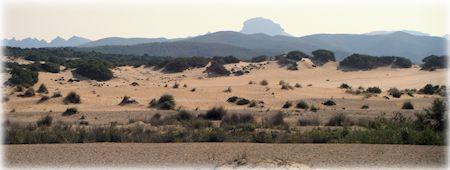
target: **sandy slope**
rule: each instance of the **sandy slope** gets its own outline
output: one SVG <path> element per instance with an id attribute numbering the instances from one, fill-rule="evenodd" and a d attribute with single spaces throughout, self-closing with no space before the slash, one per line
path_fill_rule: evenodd
<path id="1" fill-rule="evenodd" d="M 7 166 L 28 166 L 32 165 L 57 167 L 62 166 L 106 166 L 110 167 L 131 166 L 135 167 L 146 166 L 188 166 L 197 167 L 204 166 L 210 169 L 216 166 L 225 167 L 235 166 L 239 160 L 248 167 L 260 166 L 265 167 L 272 167 L 305 168 L 310 167 L 314 168 L 323 167 L 371 167 L 375 166 L 382 167 L 444 167 L 446 159 L 446 146 L 382 145 L 352 144 L 274 144 L 228 143 L 172 143 L 150 144 L 139 144 L 123 143 L 119 144 L 109 143 L 96 143 L 94 144 L 50 144 L 28 145 L 5 145 L 5 158 Z"/>
<path id="2" fill-rule="evenodd" d="M 105 82 L 99 82 L 88 80 L 70 83 L 66 81 L 74 76 L 69 70 L 57 74 L 40 72 L 39 81 L 35 86 L 35 90 L 42 83 L 48 87 L 50 94 L 59 90 L 64 96 L 71 91 L 81 94 L 82 104 L 76 105 L 79 110 L 87 112 L 104 111 L 130 111 L 149 110 L 148 103 L 152 98 L 156 98 L 166 93 L 174 95 L 178 106 L 189 109 L 198 108 L 202 110 L 221 105 L 231 109 L 249 109 L 244 106 L 238 106 L 225 102 L 229 96 L 238 96 L 253 99 L 265 101 L 265 109 L 280 109 L 285 101 L 302 99 L 320 107 L 320 103 L 329 98 L 342 99 L 351 99 L 340 103 L 335 108 L 359 109 L 363 103 L 373 103 L 371 110 L 397 110 L 405 100 L 411 100 L 415 102 L 416 107 L 419 111 L 433 100 L 427 96 L 418 95 L 412 98 L 405 95 L 400 99 L 386 100 L 382 98 L 385 94 L 363 100 L 361 95 L 353 95 L 346 93 L 341 89 L 337 88 L 340 84 L 345 82 L 354 87 L 363 86 L 363 87 L 378 86 L 385 90 L 394 87 L 402 89 L 407 88 L 422 88 L 426 83 L 439 84 L 445 84 L 445 78 L 446 70 L 440 70 L 432 72 L 422 71 L 418 68 L 400 69 L 383 68 L 370 71 L 343 72 L 336 69 L 336 63 L 329 63 L 322 67 L 314 68 L 306 61 L 299 63 L 301 70 L 291 71 L 279 67 L 275 62 L 271 62 L 260 69 L 252 70 L 249 75 L 209 78 L 203 73 L 204 68 L 189 70 L 182 73 L 166 74 L 147 68 L 120 67 L 113 70 L 116 78 Z M 51 111 L 60 112 L 71 106 L 62 104 L 62 98 L 55 98 L 41 104 L 36 104 L 40 97 L 22 98 L 17 97 L 18 93 L 12 94 L 13 89 L 5 89 L 10 101 L 6 103 L 6 112 L 15 109 L 15 112 L 46 112 Z M 293 85 L 298 82 L 304 87 L 291 90 L 281 90 L 278 83 L 281 79 Z M 127 106 L 117 106 L 125 94 L 137 100 L 140 104 Z M 261 80 L 268 80 L 269 87 L 258 85 Z M 248 63 L 240 63 L 235 66 L 233 64 L 226 67 L 236 67 L 248 65 Z M 181 85 L 178 89 L 171 88 L 176 81 Z M 232 93 L 222 92 L 228 87 L 232 87 Z M 137 82 L 140 86 L 131 86 L 131 82 Z M 65 81 L 54 81 L 64 76 Z M 196 92 L 191 92 L 191 88 L 196 88 Z M 258 84 L 249 84 L 250 80 Z M 184 83 L 188 87 L 183 87 Z M 168 87 L 164 87 L 167 83 Z"/>

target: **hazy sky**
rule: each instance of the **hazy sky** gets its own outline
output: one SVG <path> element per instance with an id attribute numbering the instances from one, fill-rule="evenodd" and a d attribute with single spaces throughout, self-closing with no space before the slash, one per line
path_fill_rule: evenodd
<path id="1" fill-rule="evenodd" d="M 57 36 L 69 39 L 73 34 L 91 39 L 96 39 L 113 36 L 128 37 L 164 37 L 173 38 L 191 36 L 224 30 L 240 31 L 244 20 L 255 17 L 263 17 L 271 19 L 282 26 L 286 32 L 296 36 L 307 35 L 317 33 L 363 33 L 376 30 L 399 30 L 406 29 L 424 32 L 439 36 L 447 34 L 446 7 L 445 1 L 438 0 L 434 1 L 399 1 L 395 3 L 389 3 L 389 1 L 371 1 L 371 3 L 363 3 L 359 1 L 341 1 L 337 3 L 323 0 L 317 3 L 313 3 L 285 1 L 277 1 L 258 3 L 251 1 L 244 4 L 240 3 L 228 3 L 224 1 L 213 3 L 199 1 L 193 4 L 179 3 L 163 3 L 159 2 L 147 3 L 140 2 L 126 3 L 107 3 L 103 1 L 91 3 L 84 1 L 76 3 L 59 3 L 52 1 L 46 3 L 26 2 L 18 3 L 14 1 L 10 1 L 3 4 L 3 34 L 5 38 L 15 37 L 21 39 L 25 37 L 33 37 L 50 40 Z"/>

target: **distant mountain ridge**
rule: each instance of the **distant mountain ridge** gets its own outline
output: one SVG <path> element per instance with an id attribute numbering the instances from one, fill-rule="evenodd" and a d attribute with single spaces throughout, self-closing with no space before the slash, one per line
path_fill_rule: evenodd
<path id="1" fill-rule="evenodd" d="M 134 45 L 147 43 L 162 42 L 168 41 L 168 39 L 164 38 L 130 38 L 112 37 L 108 37 L 110 38 L 105 38 L 94 41 L 93 41 L 86 43 L 80 45 L 79 47 L 90 47 L 101 46 L 120 45 Z"/>
<path id="2" fill-rule="evenodd" d="M 48 42 L 44 40 L 39 40 L 35 38 L 27 38 L 20 40 L 16 40 L 15 38 L 9 39 L 4 39 L 2 43 L 6 46 L 18 47 L 25 48 L 32 48 L 53 47 L 73 47 L 81 45 L 92 41 L 83 37 L 73 36 L 67 40 L 64 39 L 59 36 L 52 40 L 52 41 Z"/>

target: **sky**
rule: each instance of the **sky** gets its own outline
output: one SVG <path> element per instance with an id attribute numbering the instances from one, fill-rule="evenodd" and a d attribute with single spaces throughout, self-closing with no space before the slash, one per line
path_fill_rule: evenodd
<path id="1" fill-rule="evenodd" d="M 282 26 L 287 33 L 296 36 L 301 36 L 319 33 L 364 33 L 379 30 L 415 30 L 441 36 L 447 33 L 447 3 L 443 0 L 413 1 L 399 0 L 394 3 L 383 0 L 376 1 L 372 0 L 360 1 L 349 0 L 337 1 L 318 0 L 314 1 L 256 1 L 250 0 L 243 3 L 236 1 L 191 1 L 187 3 L 183 1 L 126 1 L 75 1 L 16 1 L 2 2 L 2 23 L 3 37 L 21 39 L 28 37 L 49 40 L 59 36 L 67 39 L 74 35 L 80 36 L 94 40 L 107 37 L 155 37 L 177 38 L 200 35 L 212 32 L 228 30 L 233 31 L 240 31 L 245 20 L 255 17 L 262 17 L 270 19 Z"/>

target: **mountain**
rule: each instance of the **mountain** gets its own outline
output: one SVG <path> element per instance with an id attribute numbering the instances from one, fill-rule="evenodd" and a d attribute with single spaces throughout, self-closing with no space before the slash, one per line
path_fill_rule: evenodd
<path id="1" fill-rule="evenodd" d="M 401 30 L 401 32 L 404 32 L 412 35 L 421 36 L 430 36 L 430 34 L 417 31 L 411 30 Z M 367 35 L 383 35 L 390 34 L 395 32 L 399 32 L 397 31 L 371 31 L 373 32 L 364 33 Z"/>
<path id="2" fill-rule="evenodd" d="M 17 40 L 14 38 L 10 39 L 4 39 L 2 43 L 3 45 L 8 46 L 26 48 L 33 48 L 33 47 L 37 48 L 44 47 L 48 46 L 48 43 L 44 40 L 39 40 L 35 38 L 26 38 L 21 40 Z"/>
<path id="3" fill-rule="evenodd" d="M 16 40 L 15 38 L 9 39 L 4 39 L 3 41 L 3 45 L 8 46 L 15 47 L 28 48 L 32 48 L 53 47 L 72 47 L 80 45 L 86 43 L 90 42 L 91 40 L 85 38 L 74 36 L 67 40 L 64 39 L 59 36 L 52 40 L 53 41 L 48 42 L 44 40 L 39 40 L 35 38 L 27 38 L 20 40 Z"/>
<path id="4" fill-rule="evenodd" d="M 263 34 L 251 34 L 249 35 L 236 32 L 226 31 L 222 31 L 192 38 L 184 41 L 202 42 L 205 43 L 218 43 L 231 45 L 251 49 L 265 49 L 279 54 L 294 50 L 299 50 L 308 53 L 318 49 L 327 49 L 335 52 L 337 60 L 339 60 L 353 53 L 357 53 L 380 56 L 383 55 L 392 55 L 410 58 L 414 62 L 420 62 L 422 58 L 432 54 L 441 55 L 446 54 L 445 45 L 445 39 L 440 37 L 424 36 L 417 36 L 403 32 L 395 32 L 388 34 L 373 35 L 357 34 L 317 34 L 301 37 L 274 36 L 270 36 Z"/>
<path id="5" fill-rule="evenodd" d="M 81 48 L 81 50 L 92 50 L 107 53 L 132 54 L 136 54 L 140 55 L 145 54 L 156 56 L 221 56 L 232 55 L 243 58 L 248 58 L 260 55 L 266 55 L 271 56 L 285 53 L 295 50 L 299 50 L 309 54 L 313 51 L 319 49 L 326 49 L 334 52 L 337 60 L 341 60 L 346 57 L 354 53 L 366 54 L 377 56 L 394 56 L 405 57 L 416 63 L 420 63 L 423 58 L 432 54 L 439 55 L 445 55 L 446 51 L 445 44 L 447 40 L 441 37 L 425 36 L 417 36 L 407 33 L 399 31 L 388 34 L 373 35 L 357 34 L 316 34 L 302 37 L 276 36 L 271 36 L 264 34 L 246 34 L 230 31 L 220 31 L 195 37 L 183 39 L 176 41 L 169 41 L 161 43 L 152 43 L 133 45 L 100 46 L 89 48 Z"/>
<path id="6" fill-rule="evenodd" d="M 388 34 L 377 35 L 351 34 L 318 34 L 302 37 L 299 39 L 303 42 L 307 42 L 319 46 L 324 49 L 344 51 L 350 53 L 356 53 L 380 56 L 396 56 L 405 57 L 411 59 L 413 62 L 420 63 L 423 58 L 432 54 L 438 55 L 442 55 L 446 54 L 446 40 L 440 37 L 426 36 L 417 36 L 407 33 L 399 31 Z"/>
<path id="7" fill-rule="evenodd" d="M 225 56 L 230 55 L 242 58 L 248 58 L 270 53 L 269 51 L 265 50 L 248 49 L 225 44 L 211 43 L 192 42 L 186 41 L 179 41 L 175 42 L 150 43 L 134 45 L 102 46 L 90 47 L 86 47 L 76 48 L 76 50 L 85 51 L 95 51 L 103 53 L 114 54 L 125 54 L 142 55 L 147 54 L 151 56 L 171 56 L 175 57 L 198 56 Z"/>
<path id="8" fill-rule="evenodd" d="M 286 33 L 282 27 L 278 24 L 269 19 L 264 18 L 260 17 L 255 18 L 249 19 L 245 21 L 242 30 L 239 32 L 246 34 L 255 34 L 259 33 L 266 34 L 271 36 L 280 35 L 287 36 L 291 36 L 290 34 Z"/>
<path id="9" fill-rule="evenodd" d="M 130 38 L 112 37 L 108 37 L 110 38 L 105 38 L 90 42 L 86 43 L 80 45 L 80 47 L 88 47 L 103 46 L 122 45 L 132 45 L 148 43 L 160 42 L 164 42 L 169 40 L 165 38 Z"/>

